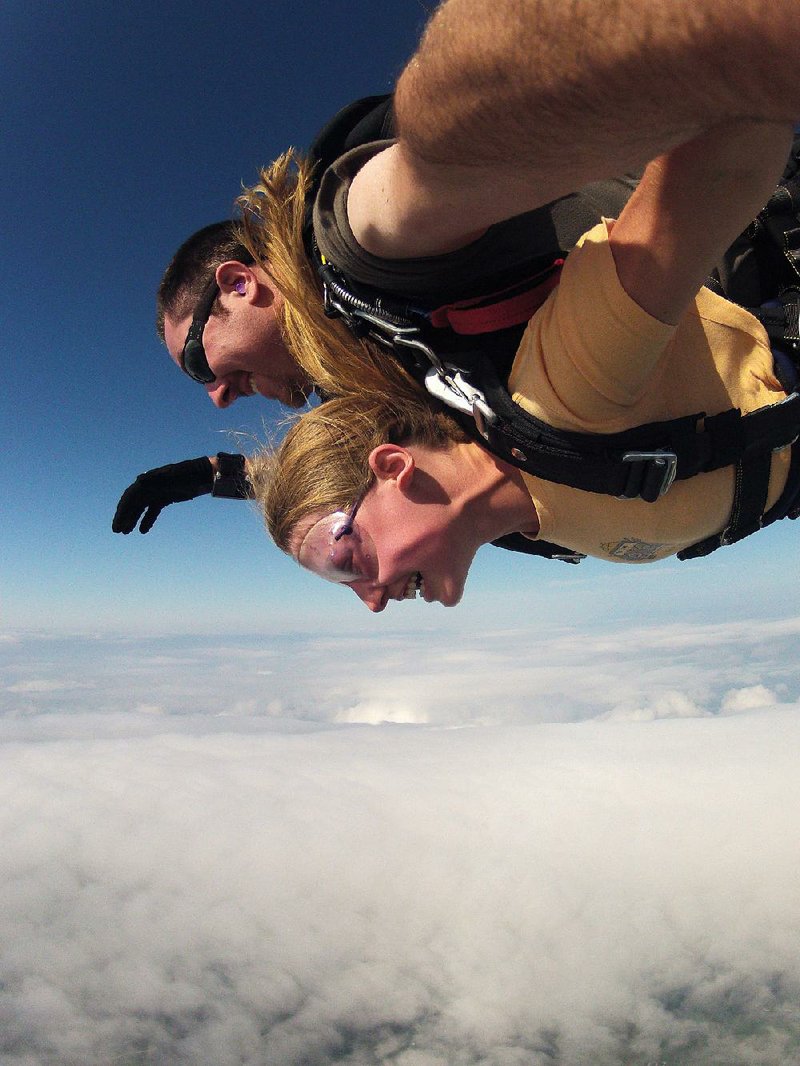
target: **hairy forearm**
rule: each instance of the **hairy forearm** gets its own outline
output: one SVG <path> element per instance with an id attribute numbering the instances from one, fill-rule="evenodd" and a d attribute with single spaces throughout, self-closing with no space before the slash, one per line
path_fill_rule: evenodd
<path id="1" fill-rule="evenodd" d="M 490 225 L 571 193 L 586 183 L 636 169 L 723 123 L 742 120 L 789 122 L 800 116 L 800 35 L 796 31 L 798 0 L 587 0 L 446 0 L 432 19 L 416 54 L 400 77 L 394 101 L 400 138 L 396 146 L 369 161 L 353 182 L 348 208 L 353 233 L 369 252 L 387 257 L 436 254 L 465 244 Z"/>
<path id="2" fill-rule="evenodd" d="M 711 125 L 734 118 L 790 120 L 800 114 L 800 36 L 789 29 L 797 24 L 797 0 L 725 0 L 519 0 L 446 0 L 431 21 L 418 50 L 398 82 L 396 108 L 401 141 L 412 155 L 430 165 L 499 166 L 505 160 L 516 166 L 528 164 L 541 176 L 557 169 L 568 189 L 583 181 L 642 164 Z"/>

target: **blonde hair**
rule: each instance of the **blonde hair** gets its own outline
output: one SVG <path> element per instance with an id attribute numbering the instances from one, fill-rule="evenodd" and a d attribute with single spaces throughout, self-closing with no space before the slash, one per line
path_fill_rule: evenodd
<path id="1" fill-rule="evenodd" d="M 270 535 L 280 549 L 289 552 L 293 530 L 303 518 L 315 512 L 330 512 L 350 507 L 369 487 L 373 478 L 368 461 L 371 451 L 381 443 L 421 444 L 440 449 L 470 439 L 455 420 L 422 389 L 390 354 L 369 341 L 356 339 L 341 321 L 328 318 L 324 312 L 320 285 L 305 250 L 303 235 L 312 171 L 309 162 L 290 149 L 260 173 L 260 182 L 245 191 L 238 201 L 243 216 L 238 232 L 244 246 L 271 278 L 283 298 L 280 323 L 287 348 L 314 385 L 331 399 L 297 418 L 277 449 L 265 448 L 249 459 L 248 471 Z"/>
<path id="2" fill-rule="evenodd" d="M 297 418 L 277 450 L 266 448 L 250 458 L 248 465 L 256 499 L 261 508 L 269 534 L 280 549 L 290 551 L 292 533 L 302 519 L 316 512 L 328 513 L 348 508 L 368 490 L 373 478 L 368 461 L 371 450 L 383 443 L 419 444 L 434 448 L 444 448 L 470 439 L 450 414 L 416 392 L 406 390 L 393 397 L 370 395 L 336 397 Z"/>
<path id="3" fill-rule="evenodd" d="M 292 148 L 260 172 L 260 182 L 245 190 L 237 202 L 242 214 L 238 235 L 248 251 L 271 278 L 283 298 L 279 321 L 286 346 L 307 376 L 323 394 L 391 395 L 397 387 L 418 387 L 392 356 L 370 341 L 356 339 L 342 321 L 328 318 L 324 311 L 320 284 L 305 249 L 303 235 L 313 167 Z"/>

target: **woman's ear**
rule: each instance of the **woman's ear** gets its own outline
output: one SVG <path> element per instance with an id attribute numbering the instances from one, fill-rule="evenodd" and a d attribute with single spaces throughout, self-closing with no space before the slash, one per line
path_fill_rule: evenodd
<path id="1" fill-rule="evenodd" d="M 370 468 L 378 481 L 396 481 L 399 488 L 406 490 L 413 478 L 415 466 L 414 459 L 410 452 L 402 446 L 388 443 L 374 448 L 369 456 L 369 462 Z"/>

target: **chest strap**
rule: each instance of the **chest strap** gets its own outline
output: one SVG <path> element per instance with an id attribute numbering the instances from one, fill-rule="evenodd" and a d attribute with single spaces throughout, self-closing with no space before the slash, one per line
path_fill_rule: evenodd
<path id="1" fill-rule="evenodd" d="M 584 434 L 554 429 L 519 407 L 488 367 L 484 367 L 482 393 L 495 420 L 477 419 L 479 431 L 485 442 L 507 462 L 536 476 L 598 494 L 654 502 L 667 491 L 674 480 L 681 480 L 728 466 L 742 465 L 748 470 L 757 470 L 756 456 L 771 457 L 772 451 L 792 444 L 800 432 L 800 394 L 796 393 L 777 403 L 744 415 L 735 408 L 707 418 L 702 411 L 682 418 L 651 423 L 615 434 Z M 742 474 L 743 484 L 750 481 L 750 474 Z"/>

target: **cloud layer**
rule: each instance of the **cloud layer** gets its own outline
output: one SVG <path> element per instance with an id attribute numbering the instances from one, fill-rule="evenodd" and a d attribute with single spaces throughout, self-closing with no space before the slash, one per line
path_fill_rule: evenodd
<path id="1" fill-rule="evenodd" d="M 251 733 L 209 731 L 198 718 L 192 731 L 127 737 L 9 742 L 2 747 L 0 826 L 4 847 L 0 916 L 0 1060 L 7 1066 L 106 1066 L 117 1063 L 313 1066 L 331 1062 L 412 1066 L 595 1064 L 784 1064 L 800 1047 L 800 901 L 797 834 L 800 721 L 796 708 L 770 708 L 724 717 L 685 720 L 450 728 L 382 726 L 272 731 L 268 720 Z"/>
<path id="2" fill-rule="evenodd" d="M 591 631 L 521 627 L 482 632 L 286 637 L 207 640 L 55 639 L 6 634 L 0 680 L 0 1060 L 4 1066 L 298 1066 L 397 1064 L 401 1066 L 779 1066 L 800 1059 L 800 758 L 800 681 L 795 653 L 800 619 Z"/>
<path id="3" fill-rule="evenodd" d="M 719 624 L 586 628 L 553 626 L 545 622 L 484 631 L 473 623 L 463 630 L 428 629 L 347 634 L 263 635 L 245 638 L 60 639 L 23 636 L 0 643 L 0 734 L 26 736 L 34 718 L 59 712 L 74 716 L 95 713 L 115 719 L 130 712 L 139 717 L 141 730 L 150 731 L 149 717 L 198 715 L 337 723 L 403 723 L 454 725 L 586 720 L 590 718 L 644 719 L 713 715 L 756 702 L 793 702 L 800 697 L 800 664 L 796 655 L 800 617 L 768 621 L 743 620 Z M 114 729 L 111 720 L 100 728 Z"/>

